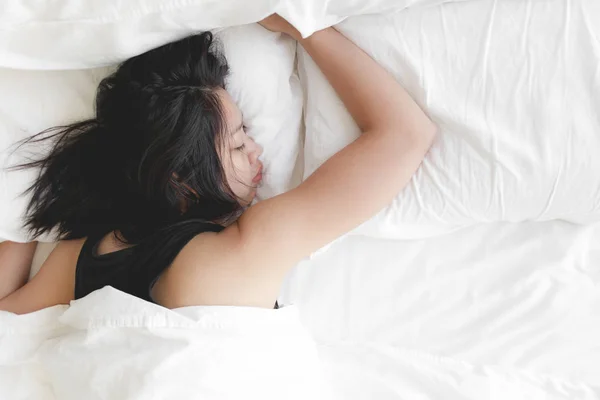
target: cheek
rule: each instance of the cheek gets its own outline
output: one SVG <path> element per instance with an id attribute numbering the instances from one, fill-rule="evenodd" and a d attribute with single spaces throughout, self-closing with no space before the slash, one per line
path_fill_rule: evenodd
<path id="1" fill-rule="evenodd" d="M 226 174 L 227 181 L 231 188 L 237 191 L 243 186 L 248 183 L 249 167 L 249 163 L 246 156 L 242 153 L 238 153 L 236 154 L 232 154 L 229 160 L 225 161 L 223 165 L 225 170 Z"/>
<path id="2" fill-rule="evenodd" d="M 225 173 L 225 179 L 227 184 L 230 188 L 234 190 L 235 188 L 236 177 L 235 173 L 235 169 L 233 165 L 233 160 L 228 157 L 224 159 L 222 159 L 222 163 L 223 169 Z"/>
<path id="3" fill-rule="evenodd" d="M 238 179 L 244 182 L 247 180 L 249 172 L 249 163 L 247 155 L 239 151 L 232 159 L 233 165 L 233 171 L 236 175 Z"/>

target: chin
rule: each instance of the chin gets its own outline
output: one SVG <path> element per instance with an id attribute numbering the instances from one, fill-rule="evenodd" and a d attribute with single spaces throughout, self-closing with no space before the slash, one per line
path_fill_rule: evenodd
<path id="1" fill-rule="evenodd" d="M 239 204 L 243 207 L 247 207 L 250 206 L 253 200 L 253 198 L 246 197 L 244 198 L 239 200 Z"/>
<path id="2" fill-rule="evenodd" d="M 257 198 L 256 191 L 254 191 L 248 196 L 244 199 L 244 202 L 246 206 L 250 206 L 250 205 L 254 204 Z"/>

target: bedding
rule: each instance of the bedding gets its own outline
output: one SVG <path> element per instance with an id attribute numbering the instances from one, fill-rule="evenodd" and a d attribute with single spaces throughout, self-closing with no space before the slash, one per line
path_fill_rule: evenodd
<path id="1" fill-rule="evenodd" d="M 411 8 L 400 13 L 350 18 L 338 25 L 339 29 L 389 70 L 404 86 L 440 127 L 438 140 L 408 187 L 378 216 L 354 232 L 360 234 L 390 238 L 416 238 L 437 235 L 479 222 L 564 219 L 578 224 L 600 220 L 600 113 L 600 24 L 600 3 L 594 0 L 550 0 L 508 1 L 483 0 L 422 8 Z M 359 135 L 358 129 L 345 108 L 312 60 L 299 47 L 299 71 L 305 91 L 306 138 L 304 150 L 305 178 L 328 158 Z"/>
<path id="2" fill-rule="evenodd" d="M 265 168 L 263 184 L 258 191 L 258 198 L 267 198 L 288 190 L 293 186 L 294 161 L 300 152 L 302 105 L 302 92 L 295 70 L 296 43 L 291 39 L 269 32 L 255 24 L 222 30 L 217 35 L 232 70 L 227 83 L 229 91 L 244 114 L 248 132 L 264 149 L 262 158 Z M 28 237 L 21 225 L 28 198 L 21 195 L 36 177 L 36 171 L 12 171 L 7 168 L 27 161 L 33 150 L 39 154 L 44 148 L 35 149 L 25 148 L 15 151 L 15 143 L 47 128 L 72 122 L 93 116 L 93 101 L 97 84 L 115 67 L 104 67 L 94 69 L 70 71 L 29 71 L 0 69 L 0 131 L 0 240 L 26 241 Z M 51 236 L 42 240 L 52 240 Z"/>
<path id="3" fill-rule="evenodd" d="M 336 394 L 342 399 L 425 399 L 600 400 L 600 224 L 577 225 L 559 221 L 482 224 L 432 238 L 402 241 L 351 235 L 335 243 L 328 249 L 299 264 L 289 276 L 279 299 L 280 304 L 294 304 L 300 312 L 301 319 L 317 341 L 319 352 L 328 372 L 332 375 Z"/>
<path id="4" fill-rule="evenodd" d="M 598 117 L 598 21 L 600 5 L 592 0 L 465 1 L 440 5 L 441 1 L 258 1 L 231 14 L 235 1 L 209 2 L 215 6 L 196 26 L 197 9 L 210 3 L 205 0 L 182 2 L 78 2 L 55 0 L 49 8 L 28 0 L 7 2 L 0 30 L 0 63 L 6 66 L 35 69 L 98 67 L 183 34 L 209 20 L 222 25 L 255 21 L 275 7 L 294 16 L 303 33 L 355 14 L 386 11 L 386 15 L 351 17 L 338 27 L 392 71 L 441 126 L 440 139 L 409 186 L 380 216 L 299 264 L 286 279 L 279 301 L 285 308 L 265 311 L 201 308 L 170 311 L 138 301 L 108 287 L 72 304 L 72 308 L 55 307 L 22 317 L 0 312 L 0 398 L 22 399 L 85 398 L 119 398 L 135 392 L 171 390 L 191 398 L 246 397 L 259 383 L 280 398 L 328 396 L 331 383 L 335 399 L 507 399 L 600 400 L 600 224 L 578 225 L 562 221 L 504 223 L 489 221 L 563 218 L 578 222 L 591 222 L 598 218 Z M 47 126 L 47 121 L 33 121 L 29 107 L 50 118 L 89 112 L 77 96 L 92 96 L 93 71 L 39 73 L 2 70 L 0 84 L 11 97 L 0 95 L 0 124 L 19 115 L 36 129 L 1 131 L 24 136 Z M 308 176 L 329 154 L 353 139 L 357 129 L 303 51 L 299 51 L 299 71 L 304 89 L 306 136 L 304 159 Z M 0 217 L 16 221 L 16 209 L 5 209 L 6 202 L 0 204 Z M 295 51 L 273 34 L 269 39 L 281 52 Z M 28 83 L 37 89 L 43 81 L 47 86 L 43 94 L 27 95 Z M 88 46 L 94 36 L 103 38 L 96 49 Z M 113 364 L 110 354 L 123 354 L 122 362 Z M 64 83 L 74 76 L 80 77 L 80 84 Z M 87 386 L 73 386 L 72 375 Z M 221 12 L 229 11 L 230 19 L 218 19 Z M 7 18 L 18 11 L 22 20 Z M 65 55 L 65 49 L 82 51 Z M 266 378 L 271 373 L 281 381 Z"/>
<path id="5" fill-rule="evenodd" d="M 18 316 L 0 311 L 0 398 L 10 400 L 130 399 L 134 398 L 223 399 L 333 399 L 327 375 L 323 370 L 313 339 L 301 324 L 295 306 L 272 310 L 235 307 L 187 307 L 171 311 L 107 287 L 67 306 L 57 306 L 23 316 Z"/>
<path id="6" fill-rule="evenodd" d="M 428 6 L 454 0 L 329 0 L 325 2 L 321 0 L 254 0 L 250 1 L 240 0 L 88 0 L 84 2 L 77 0 L 4 0 L 0 6 L 0 66 L 23 69 L 75 69 L 96 67 L 112 64 L 196 31 L 210 30 L 256 22 L 276 11 L 294 24 L 305 37 L 317 30 L 335 24 L 347 16 L 359 14 L 401 10 L 407 7 Z"/>

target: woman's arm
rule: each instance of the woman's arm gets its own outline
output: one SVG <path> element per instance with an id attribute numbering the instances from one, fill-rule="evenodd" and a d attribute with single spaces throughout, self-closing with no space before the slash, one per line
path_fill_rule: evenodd
<path id="1" fill-rule="evenodd" d="M 242 250 L 254 253 L 252 259 L 260 260 L 256 268 L 271 269 L 278 265 L 285 268 L 366 221 L 388 204 L 403 189 L 419 166 L 435 137 L 436 127 L 398 82 L 369 56 L 335 29 L 327 28 L 300 42 L 318 65 L 334 88 L 363 132 L 358 139 L 325 162 L 318 170 L 296 189 L 281 196 L 260 203 L 248 210 L 237 223 Z"/>
<path id="2" fill-rule="evenodd" d="M 0 300 L 6 297 L 20 288 L 25 285 L 28 280 L 35 251 L 37 246 L 37 242 L 25 243 L 17 243 L 9 241 L 0 242 Z"/>
<path id="3" fill-rule="evenodd" d="M 167 308 L 198 304 L 217 304 L 248 305 L 270 307 L 279 293 L 281 283 L 287 272 L 303 258 L 364 222 L 390 203 L 409 181 L 434 140 L 436 127 L 396 80 L 389 73 L 358 47 L 333 28 L 323 30 L 306 39 L 301 39 L 293 27 L 280 17 L 273 16 L 262 22 L 268 29 L 287 33 L 298 39 L 326 76 L 363 132 L 357 140 L 332 157 L 296 189 L 257 204 L 246 211 L 237 222 L 216 236 L 201 235 L 182 251 L 170 270 L 165 274 L 161 292 L 170 294 L 162 297 Z"/>
<path id="4" fill-rule="evenodd" d="M 0 310 L 21 314 L 28 313 L 59 304 L 67 304 L 73 299 L 76 262 L 84 240 L 62 241 L 54 249 L 37 274 L 28 283 L 0 299 Z M 28 248 L 27 252 L 22 250 L 24 256 L 31 254 L 28 265 L 25 269 L 29 272 L 33 255 L 35 249 Z M 0 271 L 5 268 L 0 260 Z M 24 258 L 18 257 L 19 262 L 23 262 Z M 17 254 L 16 250 L 13 255 Z"/>

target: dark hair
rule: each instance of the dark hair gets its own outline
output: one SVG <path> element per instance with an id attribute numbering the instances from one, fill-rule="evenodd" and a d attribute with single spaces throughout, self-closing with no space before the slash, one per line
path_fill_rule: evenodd
<path id="1" fill-rule="evenodd" d="M 53 147 L 45 157 L 20 166 L 25 168 L 40 167 L 40 174 L 28 191 L 31 196 L 27 212 L 25 225 L 35 237 L 55 229 L 61 239 L 72 239 L 116 231 L 129 243 L 139 242 L 158 230 L 186 219 L 193 218 L 208 221 L 223 220 L 240 212 L 241 206 L 227 184 L 218 151 L 226 126 L 218 90 L 224 88 L 229 66 L 217 50 L 211 33 L 205 32 L 157 48 L 123 62 L 115 72 L 100 82 L 96 97 L 96 118 L 44 131 L 26 142 L 31 144 L 53 139 Z"/>

